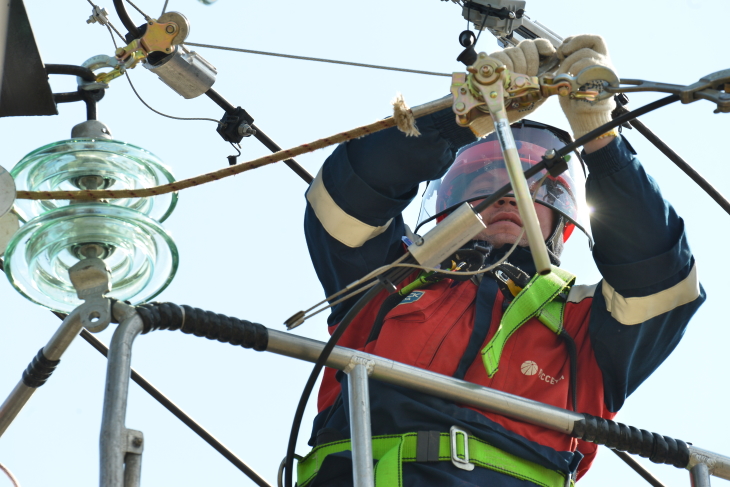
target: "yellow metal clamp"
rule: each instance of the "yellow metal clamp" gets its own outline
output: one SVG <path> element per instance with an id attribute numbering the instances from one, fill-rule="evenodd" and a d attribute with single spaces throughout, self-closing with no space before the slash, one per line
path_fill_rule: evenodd
<path id="1" fill-rule="evenodd" d="M 189 32 L 189 23 L 183 15 L 177 12 L 167 12 L 161 16 L 159 20 L 149 19 L 143 36 L 116 50 L 115 57 L 106 60 L 104 66 L 113 68 L 112 70 L 97 75 L 97 82 L 105 84 L 122 75 L 128 69 L 132 69 L 152 52 L 160 52 L 171 53 L 174 46 L 183 43 Z"/>

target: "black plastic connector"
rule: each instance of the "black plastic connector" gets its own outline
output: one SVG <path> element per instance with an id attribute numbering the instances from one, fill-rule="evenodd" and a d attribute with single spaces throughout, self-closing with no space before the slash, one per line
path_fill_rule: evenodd
<path id="1" fill-rule="evenodd" d="M 221 120 L 221 124 L 219 124 L 216 130 L 225 141 L 233 143 L 240 143 L 244 137 L 246 133 L 239 130 L 244 124 L 251 125 L 253 124 L 254 120 L 246 111 L 246 110 L 239 106 L 232 111 L 225 113 Z"/>
<path id="2" fill-rule="evenodd" d="M 43 353 L 43 349 L 41 349 L 24 372 L 22 376 L 23 383 L 27 386 L 33 388 L 37 388 L 41 386 L 46 382 L 60 362 L 60 360 L 51 360 L 45 357 Z"/>
<path id="3" fill-rule="evenodd" d="M 684 441 L 638 429 L 634 427 L 590 415 L 583 413 L 584 419 L 575 423 L 573 429 L 572 436 L 617 450 L 639 455 L 655 463 L 672 465 L 678 468 L 686 468 L 689 463 L 690 455 L 689 448 Z"/>
<path id="4" fill-rule="evenodd" d="M 185 305 L 180 306 L 172 303 L 148 303 L 135 308 L 143 320 L 144 328 L 142 333 L 147 333 L 157 329 L 180 330 L 185 333 L 247 348 L 251 348 L 257 351 L 265 351 L 268 344 L 268 330 L 263 325 L 195 308 Z"/>

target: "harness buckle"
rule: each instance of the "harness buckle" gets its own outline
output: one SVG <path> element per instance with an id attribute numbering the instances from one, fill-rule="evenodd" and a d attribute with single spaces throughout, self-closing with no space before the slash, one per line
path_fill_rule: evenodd
<path id="1" fill-rule="evenodd" d="M 469 442 L 469 436 L 467 432 L 453 425 L 450 429 L 450 439 L 451 461 L 455 467 L 468 471 L 474 470 L 475 466 L 474 464 L 470 462 L 468 440 Z M 463 446 L 464 458 L 460 458 L 457 453 L 458 435 L 462 435 L 463 441 Z"/>

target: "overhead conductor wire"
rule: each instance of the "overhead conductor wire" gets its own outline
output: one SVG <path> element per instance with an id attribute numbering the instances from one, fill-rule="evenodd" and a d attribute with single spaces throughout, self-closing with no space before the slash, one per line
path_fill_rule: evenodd
<path id="1" fill-rule="evenodd" d="M 199 43 L 185 42 L 185 44 L 191 46 L 223 50 L 252 54 L 269 56 L 310 61 L 336 64 L 375 69 L 385 70 L 418 74 L 445 77 L 451 78 L 452 74 L 410 69 L 360 63 L 328 59 L 294 55 L 254 50 L 221 46 Z"/>

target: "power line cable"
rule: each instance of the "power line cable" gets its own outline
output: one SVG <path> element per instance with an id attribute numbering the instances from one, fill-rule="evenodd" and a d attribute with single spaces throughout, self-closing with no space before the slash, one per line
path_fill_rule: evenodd
<path id="1" fill-rule="evenodd" d="M 188 42 L 184 44 L 191 46 L 223 50 L 253 54 L 279 57 L 302 60 L 328 63 L 368 68 L 427 75 L 445 77 L 451 77 L 452 75 L 448 73 L 442 73 L 410 69 L 367 64 L 321 58 L 309 57 L 261 51 L 205 44 Z"/>

